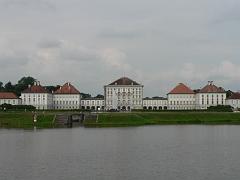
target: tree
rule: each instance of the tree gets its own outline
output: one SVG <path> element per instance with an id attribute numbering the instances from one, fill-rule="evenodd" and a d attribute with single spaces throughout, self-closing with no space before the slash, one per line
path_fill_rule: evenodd
<path id="1" fill-rule="evenodd" d="M 3 84 L 0 80 L 0 92 L 3 88 Z"/>
<path id="2" fill-rule="evenodd" d="M 29 86 L 27 85 L 33 85 L 36 80 L 35 78 L 29 76 L 27 77 L 22 77 L 18 82 L 18 84 L 25 85 Z"/>
<path id="3" fill-rule="evenodd" d="M 35 81 L 35 78 L 28 76 L 29 77 L 24 77 L 19 80 L 17 84 L 13 85 L 10 81 L 6 83 L 4 87 L 3 88 L 3 84 L 4 83 L 0 82 L 0 91 L 3 91 L 12 92 L 18 95 L 19 96 L 20 96 L 22 91 L 26 89 L 28 86 L 29 85 L 33 85 Z"/>
<path id="4" fill-rule="evenodd" d="M 104 98 L 104 96 L 100 94 L 99 94 L 95 97 L 98 98 Z"/>
<path id="5" fill-rule="evenodd" d="M 91 95 L 90 94 L 80 93 L 83 99 L 84 98 L 91 98 Z"/>
<path id="6" fill-rule="evenodd" d="M 227 90 L 229 91 L 226 91 L 226 96 L 228 99 L 231 95 L 232 97 L 233 92 L 231 90 Z"/>
<path id="7" fill-rule="evenodd" d="M 4 89 L 5 87 L 5 91 L 12 92 L 14 92 L 14 87 L 10 81 L 9 82 L 5 84 Z"/>
<path id="8" fill-rule="evenodd" d="M 56 85 L 58 86 L 45 86 L 45 87 L 49 92 L 53 92 L 60 88 L 60 85 Z"/>
<path id="9" fill-rule="evenodd" d="M 22 91 L 28 88 L 28 85 L 33 85 L 36 80 L 35 78 L 29 76 L 27 77 L 23 77 L 17 82 L 19 83 L 15 85 L 15 91 L 17 95 L 20 95 Z"/>

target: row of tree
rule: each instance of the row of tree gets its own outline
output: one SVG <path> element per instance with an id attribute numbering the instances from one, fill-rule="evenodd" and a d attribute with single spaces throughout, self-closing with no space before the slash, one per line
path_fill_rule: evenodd
<path id="1" fill-rule="evenodd" d="M 9 81 L 10 82 L 7 82 L 4 86 L 2 82 L 0 82 L 0 91 L 9 92 L 13 92 L 19 96 L 20 96 L 21 92 L 29 86 L 27 85 L 33 85 L 36 80 L 35 78 L 31 77 L 24 77 L 20 79 L 17 83 L 18 84 L 13 84 Z"/>
<path id="2" fill-rule="evenodd" d="M 28 85 L 33 85 L 36 80 L 35 78 L 29 76 L 27 77 L 22 77 L 16 84 L 12 84 L 10 81 L 5 84 L 5 86 L 0 80 L 0 92 L 12 92 L 19 96 L 20 96 L 22 91 L 28 88 Z M 61 86 L 59 85 L 55 86 L 45 86 L 46 89 L 51 92 L 54 91 L 55 91 Z M 91 94 L 83 93 L 81 93 L 82 97 L 84 98 L 88 98 L 92 97 Z M 100 94 L 95 97 L 99 98 L 103 98 L 103 95 L 100 95 Z"/>

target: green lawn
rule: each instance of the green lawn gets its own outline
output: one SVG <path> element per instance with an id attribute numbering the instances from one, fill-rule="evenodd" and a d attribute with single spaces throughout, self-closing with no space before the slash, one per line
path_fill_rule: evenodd
<path id="1" fill-rule="evenodd" d="M 33 114 L 30 112 L 0 112 L 0 127 L 9 128 L 24 128 L 29 129 L 27 128 L 32 128 L 35 126 L 38 128 L 51 128 L 54 126 L 52 122 L 53 122 L 54 114 L 48 113 L 43 114 L 41 113 L 38 114 L 37 123 L 34 124 L 33 121 Z"/>
<path id="2" fill-rule="evenodd" d="M 240 113 L 224 113 L 202 112 L 134 112 L 130 113 L 99 113 L 98 121 L 94 120 L 86 120 L 84 123 L 85 126 L 90 127 L 107 127 L 130 126 L 153 125 L 158 125 L 189 124 L 235 124 L 240 125 Z M 33 124 L 33 114 L 30 112 L 21 112 L 0 112 L 0 127 L 9 128 L 26 128 L 24 129 L 32 128 L 35 126 L 38 128 L 51 128 L 55 127 L 53 120 L 56 112 L 38 112 L 38 119 L 37 123 Z"/>
<path id="3" fill-rule="evenodd" d="M 137 126 L 143 125 L 166 124 L 170 124 L 168 125 L 175 124 L 240 124 L 240 113 L 221 113 L 199 112 L 159 112 L 155 113 L 143 112 L 136 113 L 138 112 L 135 112 L 131 113 L 104 113 L 99 115 L 98 122 L 90 121 L 86 121 L 85 124 L 87 126 L 97 126 L 101 127 L 101 126 L 105 127 L 110 126 Z"/>

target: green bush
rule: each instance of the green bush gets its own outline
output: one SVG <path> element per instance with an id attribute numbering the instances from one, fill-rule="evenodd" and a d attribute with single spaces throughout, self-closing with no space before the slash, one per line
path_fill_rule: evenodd
<path id="1" fill-rule="evenodd" d="M 214 112 L 233 112 L 233 108 L 229 105 L 220 105 L 216 106 L 212 106 L 208 107 L 207 111 Z"/>
<path id="2" fill-rule="evenodd" d="M 26 110 L 31 111 L 36 109 L 37 108 L 31 105 L 16 105 L 6 104 L 2 104 L 1 106 L 0 104 L 0 107 L 3 111 L 4 109 L 9 110 Z"/>
<path id="3" fill-rule="evenodd" d="M 153 110 L 145 109 L 133 109 L 130 111 L 135 112 L 205 112 L 208 110 L 195 110 L 197 109 L 189 110 L 168 110 L 170 109 L 166 110 L 162 109 L 163 110 L 155 110 L 151 109 Z"/>

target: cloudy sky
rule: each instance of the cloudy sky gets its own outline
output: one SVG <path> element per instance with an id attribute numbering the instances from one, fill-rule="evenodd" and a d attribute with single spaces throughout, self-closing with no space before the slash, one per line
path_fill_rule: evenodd
<path id="1" fill-rule="evenodd" d="M 6 82 L 11 80 L 14 84 L 21 76 L 32 76 L 40 80 L 43 85 L 62 84 L 68 80 L 83 92 L 88 92 L 94 95 L 103 92 L 103 86 L 120 77 L 127 76 L 145 85 L 145 96 L 165 95 L 176 83 L 182 82 L 194 88 L 199 88 L 205 85 L 208 80 L 213 80 L 217 85 L 234 90 L 240 90 L 240 0 L 235 0 L 0 0 L 0 81 Z"/>

